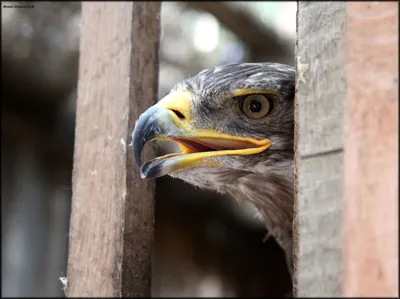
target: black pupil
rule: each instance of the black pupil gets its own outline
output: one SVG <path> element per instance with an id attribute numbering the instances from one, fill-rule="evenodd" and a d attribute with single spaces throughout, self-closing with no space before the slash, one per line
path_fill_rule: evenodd
<path id="1" fill-rule="evenodd" d="M 260 111 L 262 107 L 262 103 L 258 100 L 252 100 L 249 107 L 252 112 L 256 113 Z"/>

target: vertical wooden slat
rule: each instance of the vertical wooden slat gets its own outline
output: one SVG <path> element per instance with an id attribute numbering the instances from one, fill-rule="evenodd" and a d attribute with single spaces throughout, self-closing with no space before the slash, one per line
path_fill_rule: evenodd
<path id="1" fill-rule="evenodd" d="M 296 48 L 297 74 L 295 108 L 295 143 L 296 147 L 295 166 L 296 195 L 295 206 L 294 236 L 295 248 L 294 253 L 295 269 L 294 282 L 295 294 L 300 297 L 317 296 L 341 296 L 342 269 L 343 175 L 343 112 L 346 93 L 345 82 L 345 2 L 299 2 L 297 18 L 297 37 Z"/>
<path id="2" fill-rule="evenodd" d="M 154 215 L 154 181 L 139 179 L 139 169 L 135 164 L 131 148 L 129 148 L 127 167 L 127 195 L 128 201 L 126 202 L 123 262 L 125 266 L 122 270 L 122 294 L 124 297 L 151 296 L 151 267 L 150 263 L 152 254 Z M 128 127 L 129 139 L 133 130 L 135 122 L 146 109 L 157 102 L 158 76 L 158 54 L 160 30 L 160 12 L 161 2 L 133 2 L 134 14 L 132 22 L 132 32 L 131 41 L 133 53 L 130 60 L 131 69 L 130 94 L 130 111 Z M 154 157 L 154 153 L 144 152 L 145 158 Z"/>
<path id="3" fill-rule="evenodd" d="M 147 181 L 140 181 L 138 170 L 133 165 L 130 143 L 134 122 L 142 111 L 156 102 L 158 76 L 157 72 L 160 2 L 113 2 L 95 3 L 83 2 L 82 7 L 82 18 L 77 111 L 73 179 L 73 188 L 68 269 L 68 296 L 75 297 L 95 296 L 99 297 L 130 296 L 150 296 L 150 276 L 151 270 L 150 259 L 153 240 L 153 213 L 154 205 L 153 186 Z"/>
<path id="4" fill-rule="evenodd" d="M 345 165 L 345 269 L 344 295 L 354 297 L 367 296 L 398 297 L 398 232 L 398 58 L 398 2 L 359 2 L 347 4 L 348 102 L 346 116 Z"/>

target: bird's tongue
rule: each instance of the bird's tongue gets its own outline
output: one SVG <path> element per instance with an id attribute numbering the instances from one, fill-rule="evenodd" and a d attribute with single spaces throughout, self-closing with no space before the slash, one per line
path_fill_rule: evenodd
<path id="1" fill-rule="evenodd" d="M 235 150 L 240 149 L 253 148 L 257 146 L 252 143 L 247 141 L 243 141 L 226 139 L 210 137 L 183 138 L 179 137 L 173 139 L 181 145 L 182 145 L 191 152 L 200 152 L 220 150 Z"/>

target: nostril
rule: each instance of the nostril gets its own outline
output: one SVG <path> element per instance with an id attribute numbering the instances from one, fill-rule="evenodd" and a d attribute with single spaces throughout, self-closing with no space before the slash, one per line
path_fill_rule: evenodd
<path id="1" fill-rule="evenodd" d="M 177 110 L 171 110 L 181 119 L 185 119 L 185 117 L 182 113 Z"/>

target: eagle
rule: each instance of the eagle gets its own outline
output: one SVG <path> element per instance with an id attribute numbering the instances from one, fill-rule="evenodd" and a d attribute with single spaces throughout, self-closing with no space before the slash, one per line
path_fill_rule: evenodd
<path id="1" fill-rule="evenodd" d="M 139 166 L 141 178 L 152 179 L 167 175 L 180 179 L 199 187 L 230 195 L 234 198 L 252 203 L 257 209 L 267 229 L 284 251 L 289 272 L 293 275 L 292 252 L 292 229 L 294 194 L 294 152 L 293 148 L 294 130 L 295 67 L 277 63 L 240 63 L 223 65 L 201 71 L 200 73 L 177 84 L 163 99 L 140 115 L 132 134 L 134 158 Z M 164 155 L 146 162 L 142 165 L 141 154 L 146 143 L 154 139 L 175 141 L 179 146 L 182 152 Z"/>

